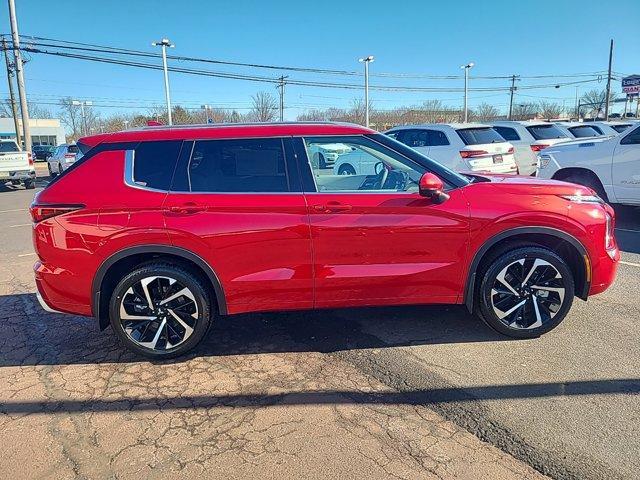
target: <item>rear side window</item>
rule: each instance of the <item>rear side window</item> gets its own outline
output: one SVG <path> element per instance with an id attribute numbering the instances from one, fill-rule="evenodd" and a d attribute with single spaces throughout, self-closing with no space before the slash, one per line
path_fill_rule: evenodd
<path id="1" fill-rule="evenodd" d="M 515 129 L 509 127 L 499 126 L 494 126 L 493 129 L 499 133 L 506 141 L 519 141 L 520 137 Z"/>
<path id="2" fill-rule="evenodd" d="M 621 133 L 627 129 L 632 125 L 630 124 L 622 124 L 618 125 L 611 125 L 611 127 L 619 133 Z"/>
<path id="3" fill-rule="evenodd" d="M 466 145 L 490 144 L 493 143 L 501 143 L 505 141 L 503 137 L 496 131 L 489 127 L 483 127 L 479 128 L 469 128 L 456 130 L 459 136 Z"/>
<path id="4" fill-rule="evenodd" d="M 545 140 L 563 138 L 567 137 L 557 126 L 552 124 L 546 125 L 540 125 L 530 126 L 526 127 L 529 132 L 535 140 Z"/>
<path id="5" fill-rule="evenodd" d="M 78 153 L 80 150 L 78 146 L 76 145 L 69 145 L 67 151 L 68 149 L 68 153 Z"/>
<path id="6" fill-rule="evenodd" d="M 278 138 L 268 138 L 264 139 L 210 140 L 195 142 L 187 169 L 190 192 L 286 192 L 290 191 L 285 164 L 285 160 L 282 140 Z"/>
<path id="7" fill-rule="evenodd" d="M 576 126 L 574 127 L 569 127 L 569 129 L 573 135 L 577 138 L 583 138 L 587 137 L 600 136 L 597 130 L 596 130 L 591 126 Z"/>
<path id="8" fill-rule="evenodd" d="M 11 152 L 18 152 L 19 148 L 17 147 L 16 143 L 12 142 L 0 142 L 0 152 L 6 153 Z"/>
<path id="9" fill-rule="evenodd" d="M 176 162 L 181 149 L 182 141 L 155 141 L 151 142 L 142 142 L 135 147 L 135 152 L 133 164 L 133 181 L 140 186 L 161 190 L 169 190 Z"/>
<path id="10" fill-rule="evenodd" d="M 429 144 L 432 146 L 440 146 L 451 145 L 445 133 L 441 131 L 437 130 L 428 130 L 429 136 Z"/>

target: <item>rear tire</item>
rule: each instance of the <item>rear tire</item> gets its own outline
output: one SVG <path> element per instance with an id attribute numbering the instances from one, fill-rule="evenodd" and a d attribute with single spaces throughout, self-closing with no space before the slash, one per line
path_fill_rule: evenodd
<path id="1" fill-rule="evenodd" d="M 62 166 L 59 162 L 58 167 L 58 174 L 61 175 L 62 175 L 64 171 Z"/>
<path id="2" fill-rule="evenodd" d="M 171 263 L 158 261 L 140 265 L 118 282 L 111 297 L 109 307 L 111 325 L 120 341 L 124 346 L 138 355 L 157 360 L 173 358 L 183 355 L 197 346 L 205 336 L 212 321 L 212 310 L 209 292 L 202 280 L 191 271 Z"/>
<path id="3" fill-rule="evenodd" d="M 606 193 L 602 184 L 595 174 L 583 173 L 577 172 L 579 173 L 571 173 L 566 177 L 560 179 L 563 181 L 577 184 L 585 186 L 590 188 L 595 191 L 600 198 L 606 202 L 609 203 L 608 197 Z"/>
<path id="4" fill-rule="evenodd" d="M 25 189 L 34 189 L 35 187 L 35 181 L 33 180 L 26 180 L 24 183 Z"/>
<path id="5" fill-rule="evenodd" d="M 570 270 L 562 258 L 546 248 L 535 246 L 527 246 L 500 253 L 484 262 L 487 267 L 483 269 L 478 277 L 482 279 L 477 295 L 476 311 L 481 319 L 496 331 L 508 336 L 518 338 L 535 338 L 553 329 L 560 324 L 570 310 L 574 296 L 574 280 Z"/>
<path id="6" fill-rule="evenodd" d="M 51 163 L 48 162 L 48 169 L 49 175 L 52 179 L 53 178 L 57 176 L 57 173 L 53 172 L 51 167 Z"/>

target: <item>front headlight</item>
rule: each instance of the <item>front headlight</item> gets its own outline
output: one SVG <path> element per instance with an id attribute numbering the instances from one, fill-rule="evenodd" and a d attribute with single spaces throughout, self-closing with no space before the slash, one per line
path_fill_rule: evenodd
<path id="1" fill-rule="evenodd" d="M 577 203 L 590 203 L 603 204 L 605 203 L 601 198 L 596 195 L 583 195 L 577 194 L 575 195 L 559 195 L 563 198 L 569 201 Z"/>

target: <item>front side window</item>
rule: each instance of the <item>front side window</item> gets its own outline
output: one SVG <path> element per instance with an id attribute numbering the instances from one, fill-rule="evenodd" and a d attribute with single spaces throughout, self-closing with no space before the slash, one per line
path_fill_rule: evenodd
<path id="1" fill-rule="evenodd" d="M 304 139 L 307 155 L 326 144 L 339 144 L 344 146 L 344 152 L 338 155 L 331 169 L 320 169 L 311 162 L 309 165 L 312 170 L 317 192 L 417 192 L 419 179 L 427 169 L 392 150 L 368 138 L 360 136 L 350 136 L 348 137 L 317 137 Z"/>
<path id="2" fill-rule="evenodd" d="M 278 138 L 260 139 L 212 140 L 195 141 L 187 170 L 187 177 L 190 191 L 195 192 L 286 192 L 290 191 L 288 178 L 285 166 L 285 160 L 282 140 Z"/>
<path id="3" fill-rule="evenodd" d="M 152 141 L 150 142 L 141 142 L 135 149 L 133 165 L 133 181 L 136 185 L 159 190 L 169 190 L 173 174 L 182 143 L 182 141 Z M 79 150 L 77 146 L 74 146 L 77 153 Z"/>
<path id="4" fill-rule="evenodd" d="M 497 131 L 506 141 L 518 141 L 521 139 L 515 129 L 509 127 L 499 126 L 494 126 L 493 129 Z"/>

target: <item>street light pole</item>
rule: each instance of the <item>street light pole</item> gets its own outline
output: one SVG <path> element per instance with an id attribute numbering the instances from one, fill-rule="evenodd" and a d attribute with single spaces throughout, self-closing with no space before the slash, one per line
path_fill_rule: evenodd
<path id="1" fill-rule="evenodd" d="M 210 118 L 209 113 L 210 105 L 206 104 L 205 105 L 201 105 L 201 109 L 203 109 L 205 110 L 206 122 L 208 125 L 210 122 Z"/>
<path id="2" fill-rule="evenodd" d="M 469 70 L 475 65 L 473 62 L 469 62 L 469 63 L 460 67 L 460 68 L 464 69 L 464 123 L 468 123 L 468 74 Z"/>
<path id="3" fill-rule="evenodd" d="M 17 82 L 19 97 L 21 111 L 23 135 L 25 150 L 30 152 L 32 147 L 30 131 L 28 107 L 25 88 L 22 56 L 21 58 L 20 44 L 14 0 L 8 0 L 13 46 L 14 60 L 17 77 Z"/>
<path id="4" fill-rule="evenodd" d="M 85 110 L 85 106 L 92 106 L 92 102 L 90 101 L 84 101 L 72 100 L 72 105 L 81 107 L 82 127 L 81 132 L 83 136 L 87 134 L 87 126 Z"/>
<path id="5" fill-rule="evenodd" d="M 10 100 L 13 118 L 17 144 L 21 145 L 22 136 L 20 132 L 20 129 L 18 117 L 18 111 L 13 88 L 13 67 L 10 62 L 8 54 L 8 47 L 6 41 L 3 36 L 2 43 L 5 57 L 7 72 L 7 76 Z"/>
<path id="6" fill-rule="evenodd" d="M 176 45 L 171 44 L 169 40 L 164 38 L 159 42 L 153 42 L 152 45 L 155 46 L 160 46 L 162 49 L 162 54 L 164 77 L 165 91 L 166 101 L 168 116 L 168 124 L 172 126 L 172 117 L 170 95 L 167 63 L 166 52 L 166 47 L 172 48 Z"/>
<path id="7" fill-rule="evenodd" d="M 374 57 L 370 54 L 369 56 L 359 59 L 359 62 L 364 62 L 365 72 L 365 126 L 368 128 L 370 124 L 369 117 L 369 63 L 374 61 Z"/>

